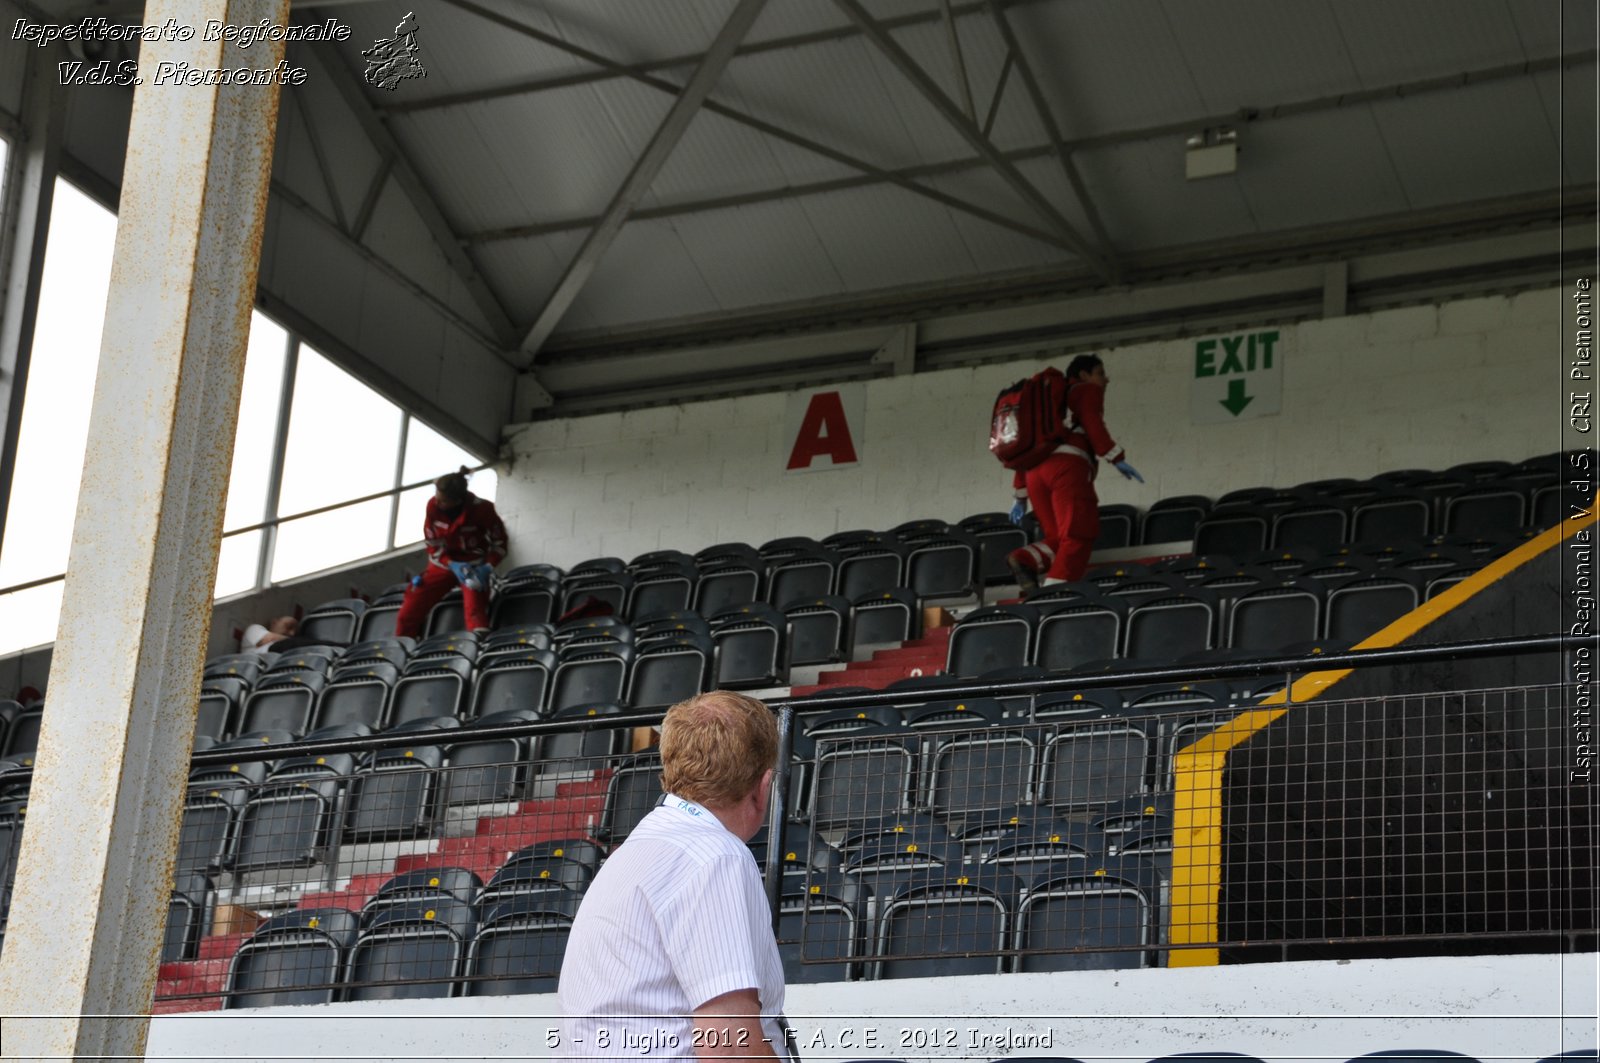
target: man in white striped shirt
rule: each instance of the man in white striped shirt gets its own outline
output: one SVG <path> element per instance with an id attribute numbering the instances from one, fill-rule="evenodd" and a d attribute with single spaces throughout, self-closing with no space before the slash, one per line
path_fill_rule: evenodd
<path id="1" fill-rule="evenodd" d="M 661 740 L 663 803 L 650 812 L 606 861 L 585 894 L 568 941 L 560 975 L 561 1044 L 551 1046 L 554 1057 L 686 1059 L 724 1057 L 788 1060 L 780 1024 L 784 1000 L 783 973 L 760 876 L 747 842 L 765 822 L 777 747 L 776 719 L 761 702 L 737 693 L 714 691 L 675 705 L 664 717 Z"/>

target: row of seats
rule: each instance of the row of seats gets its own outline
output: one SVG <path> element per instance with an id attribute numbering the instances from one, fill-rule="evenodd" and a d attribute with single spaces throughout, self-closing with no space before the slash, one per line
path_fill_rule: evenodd
<path id="1" fill-rule="evenodd" d="M 1232 490 L 1214 501 L 1201 495 L 1174 496 L 1158 501 L 1143 513 L 1133 506 L 1101 506 L 1101 533 L 1096 548 L 1194 542 L 1194 553 L 1241 553 L 1266 549 L 1322 549 L 1343 544 L 1420 540 L 1440 534 L 1500 535 L 1555 525 L 1569 512 L 1573 496 L 1565 492 L 1573 468 L 1565 453 L 1536 456 L 1518 464 L 1500 461 L 1474 461 L 1440 471 L 1412 469 L 1390 471 L 1365 480 L 1338 478 L 1313 481 L 1287 488 L 1255 487 Z"/>

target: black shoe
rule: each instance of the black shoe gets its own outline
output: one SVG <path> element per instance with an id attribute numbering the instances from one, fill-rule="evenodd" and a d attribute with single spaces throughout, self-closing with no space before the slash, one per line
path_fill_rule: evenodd
<path id="1" fill-rule="evenodd" d="M 1016 559 L 1007 558 L 1007 564 L 1015 579 L 1022 597 L 1026 597 L 1037 591 L 1040 585 L 1036 575 L 1033 571 L 1020 564 Z"/>

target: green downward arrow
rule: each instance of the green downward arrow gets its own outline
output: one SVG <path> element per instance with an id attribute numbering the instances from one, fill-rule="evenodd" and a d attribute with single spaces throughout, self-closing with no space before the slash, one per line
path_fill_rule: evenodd
<path id="1" fill-rule="evenodd" d="M 1229 386 L 1227 398 L 1218 401 L 1234 416 L 1238 416 L 1254 398 L 1245 394 L 1245 381 L 1236 379 L 1229 382 Z"/>

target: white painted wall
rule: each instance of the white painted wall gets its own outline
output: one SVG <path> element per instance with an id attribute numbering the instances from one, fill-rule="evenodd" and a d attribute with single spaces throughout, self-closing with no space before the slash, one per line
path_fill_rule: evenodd
<path id="1" fill-rule="evenodd" d="M 1596 954 L 1262 964 L 1236 967 L 980 976 L 790 987 L 787 1010 L 806 1063 L 858 1059 L 996 1059 L 1006 1056 L 1066 1056 L 1088 1063 L 1138 1063 L 1167 1054 L 1201 1051 L 1237 1051 L 1270 1063 L 1336 1062 L 1391 1049 L 1444 1049 L 1486 1062 L 1529 1063 L 1552 1054 L 1596 1047 Z M 524 997 L 396 1001 L 167 1016 L 152 1019 L 146 1058 L 151 1061 L 329 1059 L 545 1059 L 559 1012 L 554 994 Z M 1035 1039 L 1036 1047 L 1004 1048 L 1006 1036 Z M 662 1058 L 636 1049 L 618 1057 Z"/>
<path id="2" fill-rule="evenodd" d="M 500 480 L 496 502 L 512 531 L 512 562 L 546 561 L 566 566 L 596 555 L 632 556 L 662 547 L 694 551 L 721 540 L 760 542 L 786 534 L 818 537 L 853 528 L 883 529 L 919 516 L 956 520 L 972 513 L 1010 508 L 1009 477 L 986 452 L 988 411 L 997 390 L 1047 362 L 1032 361 L 926 373 L 869 382 L 859 466 L 798 474 L 783 473 L 786 394 L 768 394 L 633 412 L 538 422 L 507 429 L 514 466 Z M 1468 299 L 1280 326 L 1289 339 L 1281 415 L 1196 427 L 1190 418 L 1193 340 L 1152 343 L 1107 350 L 1109 426 L 1149 482 L 1140 487 L 1105 469 L 1099 483 L 1102 503 L 1126 502 L 1145 507 L 1162 497 L 1190 493 L 1212 496 L 1254 485 L 1283 486 L 1333 476 L 1363 477 L 1403 467 L 1443 468 L 1468 460 L 1524 458 L 1562 448 L 1570 336 L 1563 336 L 1564 290 L 1555 288 L 1507 296 Z"/>

